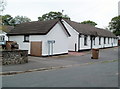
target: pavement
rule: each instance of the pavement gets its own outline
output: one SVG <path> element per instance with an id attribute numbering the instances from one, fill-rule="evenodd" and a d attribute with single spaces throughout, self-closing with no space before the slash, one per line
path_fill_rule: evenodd
<path id="1" fill-rule="evenodd" d="M 100 49 L 99 55 L 99 59 L 91 59 L 91 51 L 83 52 L 77 53 L 79 52 L 74 53 L 70 53 L 67 55 L 56 56 L 50 57 L 37 57 L 29 56 L 28 59 L 29 57 L 29 62 L 25 64 L 11 65 L 6 65 L 2 66 L 2 73 L 1 71 L 0 75 L 13 74 L 22 73 L 36 71 L 40 71 L 44 70 L 55 69 L 67 67 L 77 65 L 83 65 L 88 64 L 101 62 L 114 61 L 118 60 L 118 47 L 113 47 L 115 48 Z"/>

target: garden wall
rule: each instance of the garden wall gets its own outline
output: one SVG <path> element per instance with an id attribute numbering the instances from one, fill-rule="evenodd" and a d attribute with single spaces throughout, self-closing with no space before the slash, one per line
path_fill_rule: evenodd
<path id="1" fill-rule="evenodd" d="M 5 50 L 7 51 L 2 51 L 2 65 L 16 64 L 19 64 L 28 63 L 28 50 L 9 50 L 11 51 Z"/>

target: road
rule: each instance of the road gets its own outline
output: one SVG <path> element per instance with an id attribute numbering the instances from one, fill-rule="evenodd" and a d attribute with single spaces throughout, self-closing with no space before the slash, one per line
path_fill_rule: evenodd
<path id="1" fill-rule="evenodd" d="M 13 75 L 7 76 L 3 76 L 3 87 L 117 87 L 118 85 L 118 63 L 117 61 L 115 62 L 97 63 L 85 65 L 78 66 L 74 66 L 66 68 L 63 68 L 55 70 L 41 71 L 26 73 Z"/>

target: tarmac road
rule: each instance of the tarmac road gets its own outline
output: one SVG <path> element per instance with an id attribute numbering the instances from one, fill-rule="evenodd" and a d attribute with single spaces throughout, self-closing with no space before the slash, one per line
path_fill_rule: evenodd
<path id="1" fill-rule="evenodd" d="M 99 63 L 85 65 L 79 66 L 74 66 L 66 68 L 63 68 L 58 70 L 54 70 L 42 71 L 27 73 L 20 74 L 7 76 L 3 76 L 3 87 L 118 87 L 118 63 L 116 60 L 115 62 Z"/>

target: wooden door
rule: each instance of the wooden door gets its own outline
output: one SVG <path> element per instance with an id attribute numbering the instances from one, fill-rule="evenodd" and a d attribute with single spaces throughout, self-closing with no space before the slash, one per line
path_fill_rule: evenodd
<path id="1" fill-rule="evenodd" d="M 31 42 L 31 51 L 30 51 L 32 56 L 42 56 L 42 42 L 41 41 L 39 42 Z"/>

